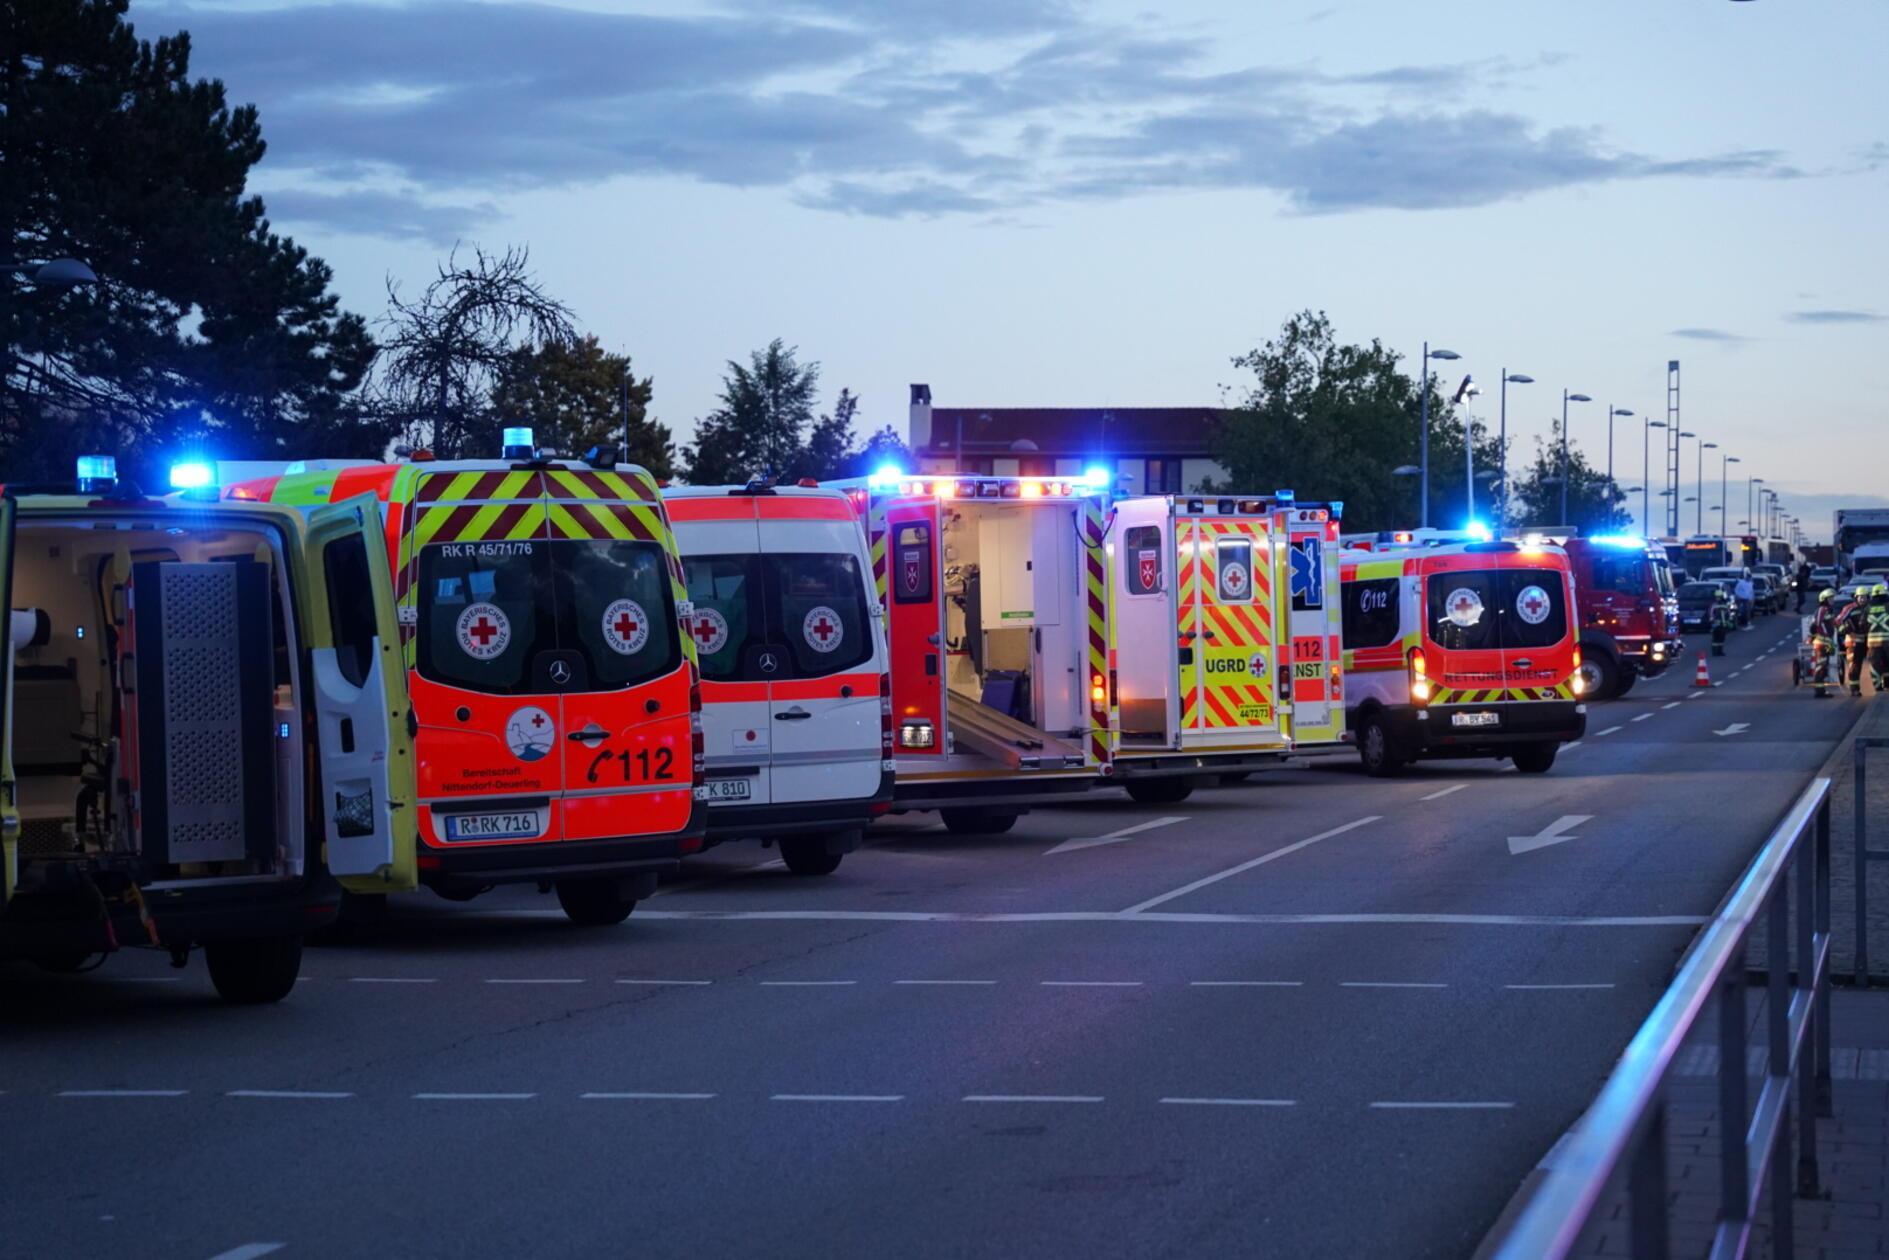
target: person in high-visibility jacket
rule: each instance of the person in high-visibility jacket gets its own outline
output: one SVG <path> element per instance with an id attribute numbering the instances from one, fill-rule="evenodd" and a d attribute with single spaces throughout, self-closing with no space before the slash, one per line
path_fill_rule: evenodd
<path id="1" fill-rule="evenodd" d="M 1889 584 L 1878 583 L 1871 590 L 1871 596 L 1865 612 L 1867 653 L 1874 693 L 1879 696 L 1889 689 Z"/>
<path id="2" fill-rule="evenodd" d="M 1726 640 L 1729 632 L 1736 627 L 1738 619 L 1737 607 L 1733 598 L 1721 589 L 1715 596 L 1711 609 L 1711 651 L 1714 656 L 1726 655 Z"/>
<path id="3" fill-rule="evenodd" d="M 1811 618 L 1809 634 L 1812 650 L 1812 677 L 1817 698 L 1827 698 L 1829 694 L 1831 663 L 1836 650 L 1837 616 L 1833 590 L 1826 589 L 1819 594 L 1817 608 Z"/>
<path id="4" fill-rule="evenodd" d="M 1855 595 L 1839 612 L 1837 618 L 1838 642 L 1847 663 L 1847 680 L 1851 697 L 1860 697 L 1862 668 L 1867 655 L 1865 612 L 1870 588 L 1858 588 Z"/>

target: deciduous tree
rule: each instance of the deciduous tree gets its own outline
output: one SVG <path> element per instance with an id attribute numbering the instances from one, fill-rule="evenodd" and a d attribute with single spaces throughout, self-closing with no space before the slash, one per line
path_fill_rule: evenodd
<path id="1" fill-rule="evenodd" d="M 594 446 L 621 447 L 624 461 L 641 465 L 661 480 L 674 474 L 675 451 L 670 430 L 647 416 L 653 392 L 653 380 L 634 376 L 630 356 L 606 352 L 593 334 L 571 342 L 515 349 L 499 367 L 491 396 L 492 422 L 498 425 L 523 424 L 533 426 L 536 442 L 567 456 L 580 456 Z"/>
<path id="2" fill-rule="evenodd" d="M 718 409 L 698 422 L 695 444 L 685 450 L 688 480 L 694 484 L 744 483 L 756 475 L 781 476 L 792 470 L 800 458 L 804 434 L 812 423 L 820 369 L 818 362 L 801 365 L 795 349 L 776 337 L 765 349 L 752 352 L 748 364 L 728 361 Z"/>

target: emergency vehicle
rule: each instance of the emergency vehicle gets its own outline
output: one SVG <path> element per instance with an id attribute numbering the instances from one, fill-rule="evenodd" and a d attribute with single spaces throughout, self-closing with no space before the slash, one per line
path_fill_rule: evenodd
<path id="1" fill-rule="evenodd" d="M 1450 542 L 1419 538 L 1344 553 L 1342 610 L 1347 724 L 1367 773 L 1387 776 L 1412 760 L 1456 757 L 1509 757 L 1522 772 L 1539 773 L 1550 769 L 1561 744 L 1580 738 L 1585 729 L 1574 587 L 1566 555 L 1558 547 L 1502 541 Z"/>
<path id="2" fill-rule="evenodd" d="M 886 812 L 892 799 L 891 690 L 882 617 L 854 504 L 848 494 L 807 484 L 775 486 L 758 481 L 742 487 L 686 487 L 663 493 L 681 552 L 692 612 L 690 627 L 700 662 L 708 842 L 750 838 L 778 844 L 787 869 L 798 875 L 827 875 L 858 845 L 871 818 Z"/>
<path id="3" fill-rule="evenodd" d="M 965 834 L 1007 832 L 1027 806 L 1084 792 L 1111 773 L 1119 722 L 1112 594 L 1105 549 L 1111 519 L 1106 474 L 1099 469 L 1083 477 L 1025 477 L 946 474 L 907 477 L 886 469 L 864 481 L 828 483 L 848 491 L 861 507 L 878 593 L 886 608 L 893 702 L 896 811 L 938 809 L 947 829 Z"/>
<path id="4" fill-rule="evenodd" d="M 0 619 L 0 954 L 71 972 L 124 946 L 166 949 L 178 967 L 201 945 L 215 989 L 231 1002 L 275 1002 L 295 986 L 304 933 L 333 919 L 340 888 L 374 894 L 416 887 L 415 776 L 395 606 L 372 499 L 343 499 L 304 513 L 267 504 L 149 498 L 117 480 L 109 457 L 84 457 L 78 485 L 48 491 L 9 485 L 0 501 L 0 595 L 11 615 Z"/>
<path id="5" fill-rule="evenodd" d="M 380 502 L 411 697 L 419 798 L 419 880 L 448 900 L 467 900 L 502 883 L 537 883 L 579 924 L 618 924 L 703 838 L 699 693 L 680 563 L 658 488 L 646 471 L 598 451 L 585 461 L 556 460 L 533 449 L 529 430 L 507 429 L 502 460 L 435 461 L 420 451 L 397 462 L 313 461 L 227 487 L 225 497 L 305 508 L 368 493 Z"/>
<path id="6" fill-rule="evenodd" d="M 1234 779 L 1277 760 L 1298 745 L 1337 744 L 1344 734 L 1340 626 L 1340 503 L 1298 503 L 1291 491 L 1263 497 L 1147 496 L 1118 501 L 1109 540 L 1115 616 L 1122 641 L 1135 645 L 1118 663 L 1122 731 L 1114 772 L 1132 798 L 1144 802 L 1179 802 L 1207 774 Z"/>

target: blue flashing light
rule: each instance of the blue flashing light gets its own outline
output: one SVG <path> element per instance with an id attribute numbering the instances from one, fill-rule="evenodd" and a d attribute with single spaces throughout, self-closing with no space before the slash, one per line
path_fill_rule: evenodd
<path id="1" fill-rule="evenodd" d="M 89 492 L 115 483 L 117 479 L 115 457 L 107 455 L 79 456 L 76 461 L 76 481 L 82 491 Z"/>
<path id="2" fill-rule="evenodd" d="M 1094 489 L 1106 488 L 1111 484 L 1112 476 L 1109 470 L 1105 466 L 1095 465 L 1086 469 L 1083 475 L 1083 483 L 1088 487 Z"/>
<path id="3" fill-rule="evenodd" d="M 1485 542 L 1491 541 L 1493 536 L 1491 531 L 1487 525 L 1479 521 L 1471 520 L 1465 525 L 1465 531 L 1474 541 Z"/>
<path id="4" fill-rule="evenodd" d="M 1282 489 L 1276 490 L 1274 497 L 1277 501 L 1285 503 L 1295 502 L 1296 496 L 1294 489 Z"/>
<path id="5" fill-rule="evenodd" d="M 896 464 L 888 463 L 880 467 L 868 477 L 868 486 L 875 489 L 889 488 L 897 484 L 903 476 L 903 472 Z"/>
<path id="6" fill-rule="evenodd" d="M 188 461 L 173 464 L 170 469 L 170 484 L 172 489 L 183 491 L 198 490 L 213 487 L 216 481 L 214 469 L 209 463 L 200 461 Z"/>
<path id="7" fill-rule="evenodd" d="M 1332 519 L 1337 519 L 1341 517 L 1343 512 L 1344 504 L 1342 500 L 1331 500 L 1329 506 Z"/>
<path id="8" fill-rule="evenodd" d="M 508 447 L 517 446 L 532 447 L 534 440 L 533 430 L 529 427 L 504 427 L 502 437 L 502 445 Z"/>
<path id="9" fill-rule="evenodd" d="M 1644 538 L 1628 535 L 1609 534 L 1592 536 L 1588 541 L 1600 546 L 1634 548 L 1645 548 L 1647 544 Z"/>

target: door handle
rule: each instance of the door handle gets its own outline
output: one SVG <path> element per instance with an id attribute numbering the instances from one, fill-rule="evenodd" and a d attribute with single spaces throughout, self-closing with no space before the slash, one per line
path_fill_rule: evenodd
<path id="1" fill-rule="evenodd" d="M 789 721 L 810 719 L 813 715 L 809 712 L 797 709 L 785 712 L 779 712 L 774 715 L 775 720 L 782 720 Z"/>
<path id="2" fill-rule="evenodd" d="M 579 742 L 590 742 L 602 740 L 607 737 L 608 731 L 598 725 L 593 721 L 584 728 L 567 734 L 567 739 Z"/>

